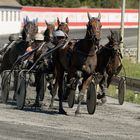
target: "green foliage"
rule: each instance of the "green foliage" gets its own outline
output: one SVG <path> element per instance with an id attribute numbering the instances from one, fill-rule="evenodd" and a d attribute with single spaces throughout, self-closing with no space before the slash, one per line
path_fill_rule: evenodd
<path id="1" fill-rule="evenodd" d="M 81 7 L 98 8 L 120 8 L 121 6 L 121 4 L 122 0 L 17 0 L 21 5 L 36 6 L 53 7 Z M 127 0 L 126 3 L 126 8 L 138 8 L 138 4 L 139 0 Z"/>
<path id="2" fill-rule="evenodd" d="M 73 8 L 77 7 L 80 7 L 81 5 L 80 1 L 78 0 L 65 0 L 64 4 L 63 2 L 65 8 L 66 7 L 71 7 L 69 8 L 75 7 Z"/>
<path id="3" fill-rule="evenodd" d="M 140 65 L 138 64 L 133 63 L 130 59 L 126 58 L 124 58 L 122 62 L 125 70 L 126 75 L 129 77 L 137 78 L 140 79 Z"/>

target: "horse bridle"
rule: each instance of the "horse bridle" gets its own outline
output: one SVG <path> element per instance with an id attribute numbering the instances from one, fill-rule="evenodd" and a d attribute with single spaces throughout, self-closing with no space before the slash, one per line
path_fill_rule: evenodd
<path id="1" fill-rule="evenodd" d="M 88 30 L 87 28 L 87 30 L 89 37 L 88 39 L 91 40 L 98 45 L 98 42 L 101 40 L 97 38 L 96 39 L 96 34 L 101 32 L 99 31 L 101 30 L 96 30 L 95 28 L 95 31 L 90 23 L 90 20 L 87 25 Z"/>
<path id="2" fill-rule="evenodd" d="M 68 32 L 61 29 L 63 28 L 60 28 L 64 25 L 68 26 L 68 23 L 64 22 L 60 22 L 58 26 L 57 30 L 61 30 L 65 33 L 66 37 L 68 37 L 69 27 L 68 28 Z"/>
<path id="3" fill-rule="evenodd" d="M 26 36 L 26 37 L 30 34 L 26 28 L 25 29 L 24 27 L 22 32 L 24 32 Z M 33 42 L 32 38 L 29 42 L 31 42 L 29 43 Z M 35 24 L 35 29 L 37 27 Z M 28 23 L 27 22 L 27 24 L 28 24 Z M 26 26 L 26 25 L 25 24 L 25 26 Z"/>
<path id="4" fill-rule="evenodd" d="M 113 48 L 111 48 L 113 52 L 113 53 L 110 57 L 108 62 L 106 66 L 107 68 L 111 63 L 112 65 L 112 61 L 114 61 L 114 57 L 112 60 L 112 56 L 113 58 L 116 54 L 117 53 L 120 63 L 121 66 L 122 64 L 121 60 L 122 58 L 122 54 L 119 47 L 114 48 L 113 46 L 115 45 L 118 46 L 120 44 L 116 43 L 112 43 L 114 44 L 110 46 Z M 115 73 L 114 72 L 114 74 L 115 74 Z"/>

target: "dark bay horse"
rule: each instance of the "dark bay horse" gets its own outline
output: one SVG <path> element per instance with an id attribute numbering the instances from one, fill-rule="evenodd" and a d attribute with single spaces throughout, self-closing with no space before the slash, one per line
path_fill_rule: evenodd
<path id="1" fill-rule="evenodd" d="M 47 27 L 44 33 L 44 39 L 46 42 L 50 42 L 53 37 L 53 33 L 55 29 L 55 24 L 53 23 L 49 23 L 45 20 L 46 25 Z"/>
<path id="2" fill-rule="evenodd" d="M 65 20 L 65 22 L 60 22 L 59 18 L 57 18 L 57 22 L 58 26 L 56 30 L 61 30 L 68 35 L 69 34 L 69 30 L 68 23 L 69 23 L 68 16 Z"/>
<path id="3" fill-rule="evenodd" d="M 50 68 L 48 64 L 51 60 L 51 58 L 47 57 L 46 59 L 45 57 L 38 62 L 34 68 L 35 73 L 30 72 L 32 68 L 31 68 L 34 64 L 40 57 L 42 55 L 50 49 L 50 43 L 48 47 L 48 44 L 51 40 L 51 35 L 54 30 L 54 24 L 51 24 L 46 21 L 45 20 L 47 27 L 44 33 L 44 37 L 43 37 L 43 34 L 39 33 L 35 35 L 35 39 L 30 45 L 29 48 L 31 48 L 29 52 L 27 54 L 30 53 L 30 54 L 25 60 L 21 60 L 20 68 L 28 70 L 30 76 L 29 77 L 29 82 L 31 86 L 35 86 L 36 88 L 36 96 L 35 103 L 31 106 L 34 107 L 41 107 L 42 103 L 41 102 L 43 101 L 45 92 L 46 90 L 46 75 L 50 72 Z M 39 39 L 36 38 L 38 36 L 42 38 L 41 39 L 37 38 Z M 22 64 L 23 62 L 23 66 L 22 68 Z M 18 92 L 18 87 L 17 90 Z M 44 40 L 42 39 L 44 38 Z M 26 57 L 26 53 L 25 55 Z M 24 54 L 23 57 L 24 58 Z"/>
<path id="4" fill-rule="evenodd" d="M 62 101 L 63 101 L 63 90 L 62 86 L 63 84 L 63 80 L 64 72 L 66 71 L 68 74 L 68 81 L 71 81 L 71 79 L 75 79 L 76 75 L 77 75 L 77 71 L 81 71 L 83 76 L 83 80 L 79 95 L 79 101 L 75 114 L 79 114 L 81 102 L 82 102 L 84 95 L 85 93 L 86 95 L 86 90 L 88 87 L 93 78 L 93 74 L 95 73 L 95 69 L 97 64 L 97 61 L 96 50 L 99 44 L 101 27 L 100 17 L 100 13 L 99 16 L 97 18 L 93 17 L 92 18 L 88 12 L 88 18 L 89 20 L 87 26 L 86 35 L 84 39 L 81 39 L 72 44 L 71 41 L 68 45 L 63 48 L 58 49 L 55 53 L 55 59 L 56 73 L 56 78 L 59 86 L 58 90 L 59 102 L 59 113 L 64 114 L 66 114 L 65 110 L 64 112 Z M 68 51 L 70 48 L 72 49 L 71 64 L 69 62 L 67 58 Z"/>
<path id="5" fill-rule="evenodd" d="M 100 82 L 99 81 L 99 86 L 101 90 L 101 94 L 100 92 L 97 96 L 98 99 L 102 99 L 102 102 L 106 102 L 105 93 L 106 95 L 106 88 L 108 88 L 112 79 L 113 75 L 115 75 L 119 74 L 119 73 L 122 68 L 122 64 L 121 62 L 122 56 L 120 48 L 120 45 L 122 38 L 119 31 L 114 31 L 110 30 L 111 35 L 108 36 L 108 38 L 109 42 L 104 46 L 101 46 L 101 47 L 97 53 L 97 63 L 96 72 L 98 72 L 103 76 Z"/>
<path id="6" fill-rule="evenodd" d="M 30 44 L 31 40 L 33 40 L 35 35 L 38 31 L 37 20 L 32 21 L 32 23 L 26 16 L 26 19 L 24 19 L 24 24 L 23 29 L 21 33 L 22 35 L 22 39 L 16 41 L 15 45 L 14 45 L 4 54 L 2 64 L 1 63 L 1 68 L 0 73 L 5 70 L 7 70 L 11 69 L 15 61 L 17 60 L 18 56 L 23 55 L 25 52 L 27 48 Z"/>
<path id="7" fill-rule="evenodd" d="M 36 107 L 40 107 L 41 105 L 41 100 L 42 102 L 44 98 L 44 94 L 46 89 L 46 84 L 45 86 L 46 82 L 43 80 L 45 77 L 46 74 L 48 78 L 47 79 L 50 85 L 51 85 L 52 80 L 51 82 L 49 75 L 50 74 L 51 76 L 54 72 L 53 73 L 54 68 L 52 68 L 53 66 L 52 60 L 52 56 L 50 54 L 50 57 L 48 57 L 41 59 L 41 62 L 36 70 L 35 80 L 36 82 L 36 90 L 37 94 L 34 106 Z M 53 38 L 52 34 L 55 29 L 55 27 L 53 23 L 48 23 L 46 20 L 45 22 L 47 27 L 44 33 L 44 43 L 45 43 L 42 47 L 42 48 L 37 50 L 34 55 L 34 62 L 36 62 L 41 55 L 49 50 L 55 46 L 51 43 L 52 39 L 52 36 Z"/>
<path id="8" fill-rule="evenodd" d="M 65 22 L 60 22 L 59 18 L 57 18 L 57 25 L 58 25 L 56 30 L 62 30 L 66 35 L 68 39 L 69 30 L 70 32 L 68 24 L 69 23 L 68 16 L 65 20 Z M 54 99 L 57 93 L 57 88 L 58 86 L 56 81 L 52 83 L 54 83 L 55 84 L 50 84 L 49 88 L 50 90 L 51 96 L 52 94 L 51 102 L 50 106 L 48 107 L 53 108 Z M 54 80 L 56 75 L 55 68 L 53 74 L 54 78 Z M 55 62 L 54 57 L 55 59 L 55 55 L 53 58 L 53 62 Z"/>

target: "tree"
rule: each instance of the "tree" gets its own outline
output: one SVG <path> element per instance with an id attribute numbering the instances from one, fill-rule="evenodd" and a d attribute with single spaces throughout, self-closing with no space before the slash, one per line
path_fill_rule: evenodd
<path id="1" fill-rule="evenodd" d="M 80 1 L 78 0 L 65 0 L 64 5 L 64 7 L 80 7 L 81 5 Z"/>
<path id="2" fill-rule="evenodd" d="M 121 4 L 122 0 L 17 0 L 21 5 L 36 6 L 53 7 L 81 7 L 98 8 L 120 8 L 121 6 Z M 126 8 L 138 8 L 138 4 L 139 0 L 126 0 Z"/>

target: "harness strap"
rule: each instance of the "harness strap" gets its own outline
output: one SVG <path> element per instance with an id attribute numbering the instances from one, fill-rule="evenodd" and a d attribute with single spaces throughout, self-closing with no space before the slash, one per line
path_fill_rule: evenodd
<path id="1" fill-rule="evenodd" d="M 43 57 L 47 57 L 51 55 L 50 54 L 54 53 L 57 49 L 62 48 L 62 44 L 58 44 L 57 46 L 42 54 L 36 61 L 33 65 L 28 71 L 29 72 L 32 70 Z M 65 44 L 66 46 L 66 43 L 70 42 L 68 40 Z"/>
<path id="2" fill-rule="evenodd" d="M 45 44 L 47 42 L 43 42 L 39 48 L 38 50 L 41 50 Z"/>

